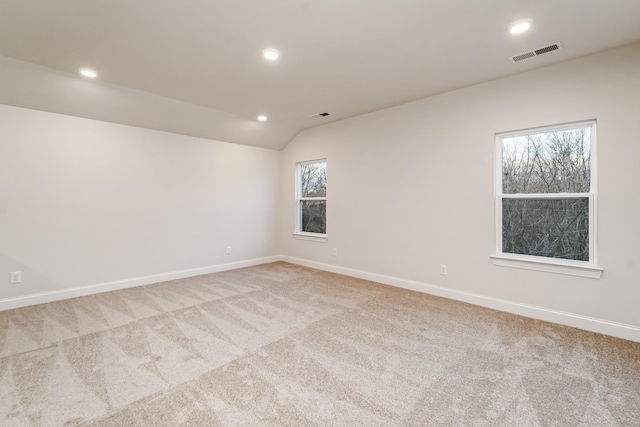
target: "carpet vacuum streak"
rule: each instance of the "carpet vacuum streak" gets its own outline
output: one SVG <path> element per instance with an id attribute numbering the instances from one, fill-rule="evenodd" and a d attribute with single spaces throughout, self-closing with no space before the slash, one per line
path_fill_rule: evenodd
<path id="1" fill-rule="evenodd" d="M 640 344 L 336 274 L 280 262 L 0 312 L 0 426 L 451 426 L 640 426 Z"/>

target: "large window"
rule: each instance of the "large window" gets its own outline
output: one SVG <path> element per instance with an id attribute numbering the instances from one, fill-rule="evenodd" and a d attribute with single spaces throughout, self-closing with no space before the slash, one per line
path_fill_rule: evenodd
<path id="1" fill-rule="evenodd" d="M 322 236 L 326 235 L 327 172 L 326 174 L 327 165 L 326 160 L 314 160 L 296 164 L 296 200 L 297 208 L 296 233 L 310 233 L 311 235 Z"/>
<path id="2" fill-rule="evenodd" d="M 497 135 L 496 164 L 496 201 L 497 257 L 519 260 L 550 263 L 562 265 L 596 267 L 595 142 L 595 122 L 590 121 L 500 134 Z"/>

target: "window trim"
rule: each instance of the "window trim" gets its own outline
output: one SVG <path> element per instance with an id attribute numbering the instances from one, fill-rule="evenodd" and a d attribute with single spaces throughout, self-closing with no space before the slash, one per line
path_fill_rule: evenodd
<path id="1" fill-rule="evenodd" d="M 603 270 L 597 263 L 597 163 L 596 146 L 597 142 L 596 119 L 539 127 L 516 131 L 503 132 L 495 134 L 494 196 L 495 208 L 495 253 L 489 257 L 494 265 L 586 277 L 595 278 L 600 278 Z M 581 127 L 590 127 L 590 156 L 591 168 L 590 189 L 589 193 L 552 193 L 506 194 L 502 193 L 503 175 L 502 141 L 507 138 L 580 128 Z M 540 200 L 559 199 L 576 199 L 578 198 L 587 198 L 589 205 L 589 261 L 581 261 L 521 254 L 503 253 L 502 204 L 504 199 L 536 199 Z"/>
<path id="2" fill-rule="evenodd" d="M 329 239 L 327 233 L 313 233 L 301 231 L 301 214 L 301 201 L 314 201 L 321 200 L 327 201 L 327 197 L 301 197 L 301 193 L 300 170 L 303 165 L 319 163 L 325 163 L 325 169 L 328 163 L 326 158 L 321 158 L 319 159 L 297 162 L 296 161 L 295 172 L 295 184 L 294 188 L 295 208 L 295 221 L 293 234 L 295 239 L 319 242 L 325 242 Z M 325 223 L 325 229 L 327 229 L 327 225 Z"/>

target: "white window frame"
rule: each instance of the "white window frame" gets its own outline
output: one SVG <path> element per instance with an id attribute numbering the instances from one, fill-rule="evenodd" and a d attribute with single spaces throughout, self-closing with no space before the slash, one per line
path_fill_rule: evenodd
<path id="1" fill-rule="evenodd" d="M 327 233 L 313 233 L 301 231 L 302 226 L 301 219 L 302 214 L 301 207 L 301 201 L 327 201 L 327 197 L 301 197 L 301 167 L 308 164 L 325 163 L 325 169 L 328 166 L 326 157 L 320 159 L 311 160 L 296 163 L 295 172 L 295 202 L 296 206 L 295 211 L 295 228 L 293 234 L 295 238 L 302 240 L 306 240 L 320 242 L 325 242 L 329 239 Z M 329 228 L 325 223 L 325 230 Z M 328 169 L 327 171 L 327 182 L 328 180 Z"/>
<path id="2" fill-rule="evenodd" d="M 583 121 L 500 133 L 495 134 L 495 244 L 496 249 L 495 254 L 490 257 L 494 265 L 526 269 L 593 278 L 600 278 L 603 270 L 597 263 L 597 205 L 596 201 L 597 191 L 596 120 Z M 580 128 L 583 127 L 591 127 L 590 142 L 590 154 L 591 172 L 590 191 L 586 193 L 553 193 L 531 194 L 506 194 L 502 193 L 503 177 L 503 162 L 502 143 L 503 139 L 536 134 Z M 502 246 L 503 242 L 502 217 L 504 199 L 535 199 L 539 200 L 562 199 L 571 199 L 574 198 L 588 198 L 589 208 L 589 261 L 580 261 L 520 254 L 504 253 Z"/>

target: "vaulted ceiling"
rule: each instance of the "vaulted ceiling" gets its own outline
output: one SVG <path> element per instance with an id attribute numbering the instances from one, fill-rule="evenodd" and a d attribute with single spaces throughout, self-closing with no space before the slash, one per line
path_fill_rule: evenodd
<path id="1" fill-rule="evenodd" d="M 82 66 L 94 68 L 99 74 L 98 79 L 89 83 L 113 91 L 127 91 L 128 99 L 153 96 L 146 103 L 171 105 L 140 121 L 142 126 L 281 150 L 299 130 L 338 120 L 626 44 L 640 40 L 640 1 L 634 0 L 196 0 L 3 0 L 0 4 L 0 56 L 48 68 L 59 78 L 82 80 L 77 71 Z M 0 102 L 21 104 L 16 100 L 30 97 L 29 107 L 75 114 L 66 102 L 39 99 L 54 96 L 32 88 L 3 100 L 2 93 L 16 90 L 16 83 L 0 88 Z M 78 90 L 85 117 L 117 122 L 101 97 Z M 559 42 L 563 49 L 512 64 L 508 57 Z M 505 30 L 514 19 L 533 18 L 532 30 L 514 37 Z M 276 62 L 262 58 L 262 50 L 268 47 L 279 49 L 281 56 Z M 124 109 L 131 120 L 124 124 L 138 124 L 133 116 L 142 108 Z M 191 119 L 167 128 L 181 114 Z M 27 67 L 6 59 L 0 66 Z M 260 113 L 269 117 L 265 124 L 255 121 Z M 311 115 L 329 111 L 330 116 L 311 119 Z M 65 89 L 71 98 L 75 96 L 70 84 Z M 21 70 L 12 77 L 28 74 Z"/>

